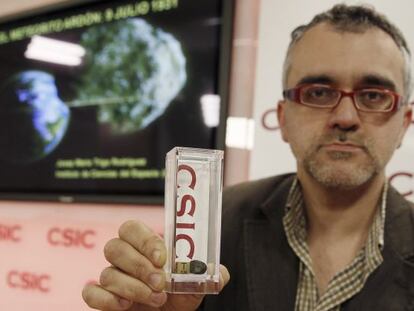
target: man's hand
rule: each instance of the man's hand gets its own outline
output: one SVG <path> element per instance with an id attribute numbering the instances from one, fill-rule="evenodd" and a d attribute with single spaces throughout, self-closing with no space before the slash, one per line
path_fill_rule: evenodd
<path id="1" fill-rule="evenodd" d="M 85 301 L 92 308 L 108 311 L 117 310 L 142 311 L 170 310 L 191 311 L 196 310 L 205 295 L 175 295 L 162 292 L 165 286 L 165 274 L 162 268 L 166 260 L 166 250 L 163 240 L 144 224 L 136 221 L 128 221 L 119 228 L 119 238 L 112 239 L 105 245 L 104 252 L 106 258 L 112 265 L 101 272 L 99 285 L 87 285 L 83 290 L 82 294 Z M 220 285 L 221 289 L 228 282 L 230 277 L 226 267 L 220 266 Z"/>

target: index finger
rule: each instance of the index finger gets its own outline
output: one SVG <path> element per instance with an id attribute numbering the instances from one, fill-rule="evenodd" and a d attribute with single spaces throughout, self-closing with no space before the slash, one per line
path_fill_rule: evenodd
<path id="1" fill-rule="evenodd" d="M 165 263 L 166 259 L 166 248 L 164 242 L 159 235 L 143 223 L 139 221 L 131 220 L 121 225 L 119 229 L 119 237 L 128 243 L 132 246 L 139 252 L 151 261 L 154 266 L 162 268 Z"/>

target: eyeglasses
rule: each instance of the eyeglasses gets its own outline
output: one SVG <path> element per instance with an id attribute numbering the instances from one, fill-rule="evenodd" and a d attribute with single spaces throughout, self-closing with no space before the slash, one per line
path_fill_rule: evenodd
<path id="1" fill-rule="evenodd" d="M 282 91 L 284 98 L 310 107 L 321 108 L 333 108 L 337 106 L 344 97 L 351 97 L 357 110 L 367 112 L 389 112 L 398 110 L 402 104 L 402 96 L 387 89 L 375 88 L 366 88 L 355 90 L 348 92 L 325 85 L 311 84 L 305 84 L 294 88 Z"/>

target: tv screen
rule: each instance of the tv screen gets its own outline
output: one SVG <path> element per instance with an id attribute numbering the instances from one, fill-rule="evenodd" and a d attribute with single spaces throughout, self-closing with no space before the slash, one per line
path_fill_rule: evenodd
<path id="1" fill-rule="evenodd" d="M 227 90 L 232 8 L 231 1 L 207 0 L 161 0 L 143 1 L 119 0 L 115 1 L 96 1 L 57 8 L 49 8 L 39 13 L 3 21 L 0 25 L 0 60 L 2 69 L 0 73 L 0 197 L 10 199 L 40 199 L 111 202 L 162 203 L 164 190 L 165 154 L 175 146 L 223 149 Z"/>

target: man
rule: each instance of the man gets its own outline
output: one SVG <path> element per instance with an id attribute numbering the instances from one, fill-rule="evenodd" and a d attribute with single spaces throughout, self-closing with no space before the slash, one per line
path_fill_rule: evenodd
<path id="1" fill-rule="evenodd" d="M 144 225 L 136 222 L 127 222 L 120 229 L 120 237 L 109 242 L 105 249 L 106 258 L 113 266 L 103 270 L 99 285 L 85 287 L 83 297 L 91 307 L 106 310 L 238 310 L 290 310 L 305 311 L 370 310 L 383 311 L 414 310 L 414 209 L 412 204 L 405 200 L 386 182 L 385 167 L 394 152 L 400 145 L 411 120 L 411 111 L 408 101 L 410 94 L 410 52 L 400 32 L 382 16 L 366 7 L 339 5 L 317 16 L 307 25 L 299 27 L 293 32 L 284 67 L 284 99 L 278 104 L 278 117 L 283 139 L 290 145 L 297 162 L 297 174 L 285 175 L 240 185 L 226 190 L 223 201 L 222 262 L 221 285 L 228 283 L 218 296 L 168 295 L 162 292 L 165 278 L 161 268 L 165 261 L 165 248 L 162 240 Z M 233 279 L 229 283 L 229 271 Z"/>

